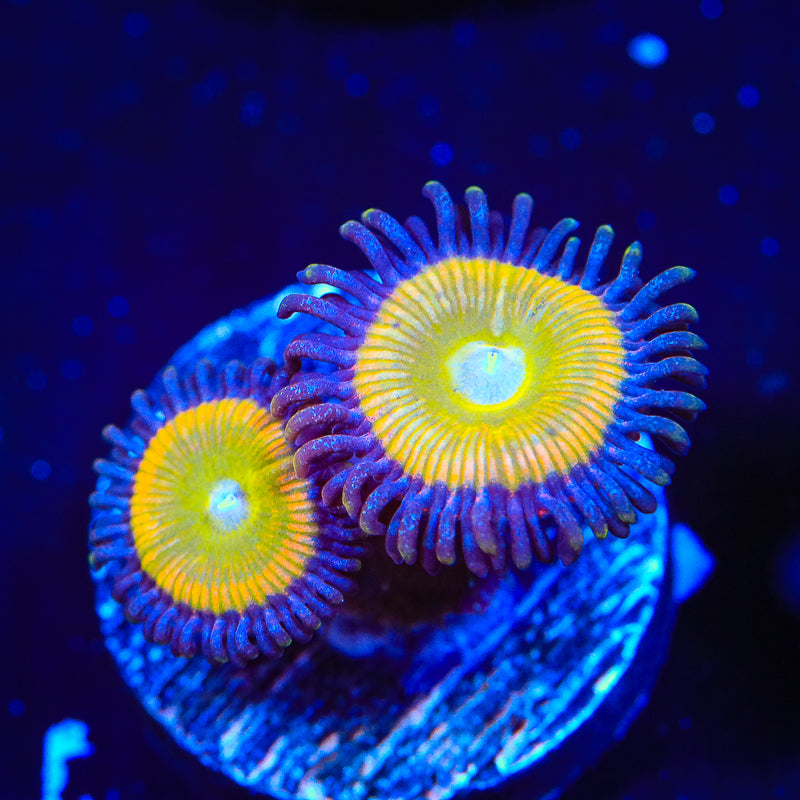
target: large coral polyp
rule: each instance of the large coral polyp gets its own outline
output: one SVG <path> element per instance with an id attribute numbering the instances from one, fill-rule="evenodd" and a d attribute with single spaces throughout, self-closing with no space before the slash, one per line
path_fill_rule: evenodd
<path id="1" fill-rule="evenodd" d="M 318 489 L 312 482 L 296 477 L 292 465 L 292 452 L 285 442 L 282 425 L 268 409 L 275 388 L 273 363 L 261 358 L 248 367 L 232 361 L 219 371 L 208 361 L 201 361 L 184 381 L 173 367 L 166 368 L 156 383 L 164 392 L 135 392 L 132 401 L 134 416 L 125 430 L 109 425 L 103 435 L 113 447 L 110 457 L 95 463 L 99 488 L 90 500 L 95 512 L 90 530 L 90 560 L 95 569 L 115 563 L 112 592 L 132 621 L 142 623 L 145 638 L 159 644 L 169 644 L 176 655 L 189 656 L 202 652 L 209 661 L 244 663 L 259 656 L 277 657 L 292 641 L 306 641 L 321 624 L 332 617 L 353 583 L 347 574 L 358 568 L 361 549 L 352 540 L 360 536 L 351 523 L 333 516 L 318 503 Z"/>
<path id="2" fill-rule="evenodd" d="M 684 453 L 690 444 L 681 422 L 692 420 L 705 405 L 691 393 L 666 384 L 673 379 L 694 390 L 703 386 L 706 370 L 690 353 L 706 345 L 687 327 L 698 318 L 691 305 L 659 305 L 659 295 L 694 276 L 685 266 L 668 269 L 643 285 L 638 277 L 642 248 L 635 242 L 625 252 L 617 276 L 603 283 L 600 274 L 614 237 L 610 226 L 598 228 L 584 265 L 575 264 L 580 241 L 569 235 L 579 223 L 565 218 L 550 231 L 531 227 L 532 199 L 524 193 L 516 197 L 508 226 L 477 187 L 467 189 L 463 218 L 442 185 L 430 182 L 424 189 L 436 212 L 437 243 L 422 220 L 412 217 L 403 225 L 383 211 L 371 210 L 341 230 L 369 259 L 371 271 L 346 271 L 315 264 L 298 275 L 303 284 L 329 284 L 345 295 L 290 295 L 279 308 L 281 317 L 300 311 L 339 327 L 341 336 L 313 332 L 296 338 L 284 352 L 289 383 L 272 398 L 272 413 L 286 420 L 286 439 L 298 447 L 293 460 L 298 476 L 324 479 L 322 499 L 331 506 L 341 503 L 366 533 L 386 536 L 386 549 L 396 562 L 421 562 L 429 572 L 456 561 L 460 551 L 469 569 L 479 575 L 505 568 L 508 561 L 523 569 L 534 559 L 571 563 L 582 550 L 584 526 L 598 536 L 627 536 L 638 511 L 653 512 L 656 502 L 645 483 L 667 484 L 674 468 L 669 458 L 639 442 L 642 432 L 672 453 Z M 303 358 L 323 363 L 325 369 L 303 371 Z"/>

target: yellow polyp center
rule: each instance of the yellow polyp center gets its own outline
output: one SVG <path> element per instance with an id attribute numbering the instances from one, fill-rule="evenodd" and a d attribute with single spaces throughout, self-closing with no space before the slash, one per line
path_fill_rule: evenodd
<path id="1" fill-rule="evenodd" d="M 451 488 L 499 484 L 513 490 L 523 484 L 542 481 L 550 474 L 565 474 L 602 445 L 624 377 L 622 337 L 611 311 L 592 293 L 538 271 L 487 259 L 451 258 L 433 265 L 399 284 L 381 305 L 357 354 L 354 382 L 361 407 L 388 456 L 400 464 L 407 474 L 420 477 L 429 485 L 440 482 Z"/>
<path id="2" fill-rule="evenodd" d="M 307 561 L 313 555 L 318 531 L 314 507 L 305 482 L 294 477 L 292 455 L 285 442 L 280 424 L 252 399 L 229 398 L 201 404 L 176 415 L 151 438 L 138 468 L 130 504 L 131 527 L 136 550 L 144 571 L 177 603 L 182 602 L 196 610 L 220 614 L 230 610 L 244 611 L 251 604 L 261 604 L 266 597 L 284 591 L 291 581 L 303 575 Z"/>

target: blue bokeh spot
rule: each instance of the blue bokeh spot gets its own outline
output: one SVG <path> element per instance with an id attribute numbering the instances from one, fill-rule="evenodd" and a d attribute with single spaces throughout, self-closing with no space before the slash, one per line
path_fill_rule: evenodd
<path id="1" fill-rule="evenodd" d="M 94 324 L 91 318 L 85 315 L 79 315 L 73 320 L 72 327 L 73 331 L 77 336 L 84 337 L 89 336 L 92 332 L 94 328 Z"/>
<path id="2" fill-rule="evenodd" d="M 700 7 L 701 12 L 707 19 L 716 19 L 722 14 L 723 6 L 721 0 L 702 0 Z"/>
<path id="3" fill-rule="evenodd" d="M 439 166 L 446 166 L 452 162 L 454 154 L 453 148 L 447 143 L 441 142 L 433 145 L 430 152 L 430 156 L 433 163 Z"/>
<path id="4" fill-rule="evenodd" d="M 715 122 L 713 118 L 709 113 L 701 112 L 694 116 L 692 125 L 695 131 L 704 135 L 709 133 L 715 128 Z"/>
<path id="5" fill-rule="evenodd" d="M 581 132 L 574 128 L 566 128 L 561 132 L 560 139 L 561 145 L 568 150 L 575 150 L 580 146 L 582 139 Z"/>
<path id="6" fill-rule="evenodd" d="M 355 73 L 349 76 L 346 82 L 346 89 L 349 95 L 353 97 L 358 98 L 365 96 L 369 90 L 369 80 L 363 75 Z"/>
<path id="7" fill-rule="evenodd" d="M 123 25 L 126 34 L 132 38 L 138 38 L 144 35 L 150 29 L 150 20 L 144 13 L 138 12 L 132 12 L 126 15 Z"/>
<path id="8" fill-rule="evenodd" d="M 746 108 L 751 108 L 757 105 L 760 99 L 760 93 L 755 87 L 748 85 L 741 87 L 737 94 L 737 99 L 740 105 Z"/>
<path id="9" fill-rule="evenodd" d="M 23 715 L 25 711 L 25 705 L 23 701 L 19 699 L 12 699 L 8 705 L 8 710 L 11 715 L 15 717 L 19 717 Z"/>
<path id="10" fill-rule="evenodd" d="M 632 60 L 641 66 L 652 69 L 662 65 L 667 60 L 669 49 L 665 41 L 654 33 L 641 33 L 629 41 L 627 48 L 628 54 Z"/>
<path id="11" fill-rule="evenodd" d="M 262 93 L 254 91 L 247 94 L 241 106 L 239 114 L 240 121 L 244 124 L 253 127 L 259 125 L 262 121 L 266 105 L 266 99 Z"/>
<path id="12" fill-rule="evenodd" d="M 475 23 L 470 21 L 462 20 L 454 23 L 453 28 L 453 33 L 454 37 L 459 44 L 466 46 L 471 45 L 475 40 L 477 33 L 477 27 Z"/>
<path id="13" fill-rule="evenodd" d="M 723 185 L 718 192 L 718 197 L 721 203 L 728 206 L 734 205 L 739 200 L 739 192 L 733 185 Z"/>
<path id="14" fill-rule="evenodd" d="M 36 480 L 45 480 L 51 475 L 51 467 L 47 461 L 39 459 L 39 460 L 34 461 L 30 468 L 31 474 Z"/>
<path id="15" fill-rule="evenodd" d="M 766 237 L 761 240 L 760 247 L 762 254 L 770 257 L 777 255 L 780 249 L 779 243 L 777 239 L 773 237 Z"/>
<path id="16" fill-rule="evenodd" d="M 115 296 L 110 299 L 107 307 L 110 314 L 115 317 L 120 318 L 125 316 L 128 312 L 130 308 L 129 303 L 126 298 L 119 296 Z"/>

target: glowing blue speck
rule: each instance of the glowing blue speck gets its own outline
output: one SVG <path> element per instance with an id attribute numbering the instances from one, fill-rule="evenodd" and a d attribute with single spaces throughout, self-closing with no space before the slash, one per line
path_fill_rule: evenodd
<path id="1" fill-rule="evenodd" d="M 261 124 L 266 106 L 266 100 L 263 94 L 253 90 L 246 95 L 240 108 L 239 117 L 241 122 L 250 127 L 254 127 Z"/>
<path id="2" fill-rule="evenodd" d="M 150 24 L 150 20 L 144 13 L 138 12 L 132 12 L 126 15 L 123 25 L 125 32 L 132 38 L 138 38 L 142 36 L 149 30 Z"/>
<path id="3" fill-rule="evenodd" d="M 449 144 L 442 142 L 433 145 L 430 152 L 430 156 L 433 163 L 439 166 L 446 166 L 452 162 L 454 155 L 453 149 Z"/>
<path id="4" fill-rule="evenodd" d="M 218 69 L 213 69 L 208 72 L 203 80 L 195 84 L 191 89 L 190 96 L 193 103 L 198 106 L 208 105 L 219 95 L 223 92 L 227 85 L 228 79 L 226 73 Z"/>
<path id="5" fill-rule="evenodd" d="M 114 616 L 120 606 L 112 599 L 107 599 L 97 607 L 97 612 L 101 619 L 108 620 Z"/>
<path id="6" fill-rule="evenodd" d="M 365 96 L 369 90 L 369 81 L 364 75 L 358 74 L 352 74 L 347 78 L 346 85 L 346 89 L 349 95 L 353 97 L 358 98 Z"/>
<path id="7" fill-rule="evenodd" d="M 574 128 L 566 128 L 561 132 L 560 139 L 561 145 L 568 150 L 575 150 L 580 146 L 582 139 L 581 132 Z"/>
<path id="8" fill-rule="evenodd" d="M 466 46 L 471 45 L 475 40 L 477 33 L 477 25 L 473 22 L 464 20 L 454 23 L 453 28 L 453 33 L 454 37 L 459 44 Z"/>
<path id="9" fill-rule="evenodd" d="M 777 239 L 773 237 L 766 237 L 761 240 L 760 247 L 762 254 L 769 256 L 774 256 L 778 254 L 780 247 Z"/>
<path id="10" fill-rule="evenodd" d="M 85 315 L 79 315 L 73 320 L 72 327 L 73 331 L 77 336 L 84 337 L 89 336 L 92 332 L 94 327 L 92 319 Z"/>
<path id="11" fill-rule="evenodd" d="M 65 719 L 47 729 L 43 742 L 42 785 L 42 800 L 59 800 L 68 783 L 68 772 L 66 762 L 74 758 L 86 757 L 92 754 L 94 748 L 88 740 L 88 726 L 82 721 Z"/>
<path id="12" fill-rule="evenodd" d="M 632 60 L 641 66 L 648 68 L 655 68 L 662 65 L 667 59 L 669 52 L 667 44 L 661 37 L 651 33 L 642 33 L 630 40 L 627 47 L 628 54 Z"/>
<path id="13" fill-rule="evenodd" d="M 760 99 L 760 93 L 755 87 L 747 85 L 740 88 L 737 94 L 737 98 L 740 105 L 746 108 L 751 108 L 757 105 Z"/>
<path id="14" fill-rule="evenodd" d="M 709 114 L 704 112 L 700 112 L 694 116 L 692 125 L 695 131 L 701 134 L 708 134 L 714 129 L 715 125 L 713 117 Z"/>
<path id="15" fill-rule="evenodd" d="M 110 299 L 107 306 L 109 313 L 113 316 L 119 318 L 123 317 L 128 313 L 130 306 L 126 298 L 119 296 L 115 296 Z"/>
<path id="16" fill-rule="evenodd" d="M 648 142 L 645 148 L 645 152 L 650 159 L 657 160 L 664 158 L 667 153 L 668 147 L 667 141 L 663 137 L 657 136 L 653 136 Z"/>
<path id="17" fill-rule="evenodd" d="M 718 197 L 721 203 L 728 206 L 733 205 L 739 200 L 739 192 L 733 185 L 725 185 L 720 188 L 718 192 Z"/>
<path id="18" fill-rule="evenodd" d="M 25 711 L 25 705 L 23 701 L 19 699 L 12 699 L 8 705 L 8 710 L 11 715 L 15 717 L 19 717 L 23 715 Z"/>
<path id="19" fill-rule="evenodd" d="M 719 17 L 724 9 L 721 0 L 702 0 L 700 7 L 701 12 L 707 19 L 715 19 Z"/>
<path id="20" fill-rule="evenodd" d="M 763 395 L 771 395 L 781 392 L 789 386 L 789 376 L 784 371 L 774 371 L 763 377 L 759 382 L 758 386 L 759 392 Z"/>
<path id="21" fill-rule="evenodd" d="M 676 601 L 680 603 L 687 599 L 700 589 L 710 577 L 715 565 L 715 560 L 712 554 L 707 550 L 694 532 L 685 525 L 678 523 L 672 528 L 672 549 L 674 565 L 673 594 Z"/>
<path id="22" fill-rule="evenodd" d="M 48 462 L 40 459 L 35 461 L 34 461 L 30 469 L 32 476 L 38 480 L 45 480 L 51 475 L 51 468 Z"/>

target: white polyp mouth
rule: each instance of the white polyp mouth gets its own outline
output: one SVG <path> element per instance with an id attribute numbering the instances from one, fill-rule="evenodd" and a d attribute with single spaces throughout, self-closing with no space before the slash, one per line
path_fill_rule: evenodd
<path id="1" fill-rule="evenodd" d="M 214 485 L 209 495 L 208 512 L 211 518 L 219 528 L 225 531 L 231 531 L 239 527 L 246 519 L 250 510 L 250 506 L 247 495 L 239 483 L 232 479 L 222 479 Z"/>
<path id="2" fill-rule="evenodd" d="M 498 346 L 480 342 L 470 342 L 458 349 L 446 362 L 454 393 L 471 403 L 482 406 L 493 406 L 508 402 L 519 390 L 525 381 L 527 373 L 524 351 L 514 346 Z"/>

